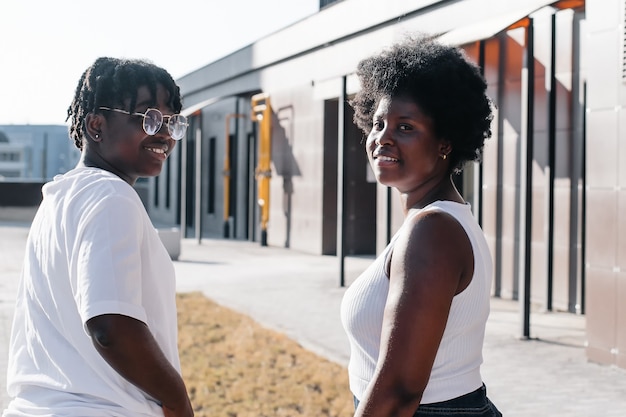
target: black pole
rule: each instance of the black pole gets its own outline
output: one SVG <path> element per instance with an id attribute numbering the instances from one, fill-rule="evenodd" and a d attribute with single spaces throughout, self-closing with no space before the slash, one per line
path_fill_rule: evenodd
<path id="1" fill-rule="evenodd" d="M 582 206 L 581 219 L 582 217 L 581 238 L 581 259 L 580 263 L 581 271 L 581 303 L 580 314 L 585 314 L 586 310 L 586 119 L 587 97 L 587 85 L 585 81 L 583 85 L 583 92 L 582 133 L 582 165 L 581 169 L 582 185 L 581 196 Z"/>
<path id="2" fill-rule="evenodd" d="M 195 187 L 194 212 L 195 232 L 198 245 L 202 243 L 202 213 L 201 209 L 202 205 L 202 130 L 200 124 L 196 129 L 195 156 Z"/>
<path id="3" fill-rule="evenodd" d="M 229 213 L 232 218 L 232 235 L 234 239 L 237 239 L 238 225 L 238 215 L 237 211 L 238 203 L 238 193 L 239 159 L 238 161 L 239 153 L 239 125 L 238 120 L 240 113 L 240 107 L 239 98 L 235 102 L 235 106 L 234 117 L 232 117 L 234 125 L 234 133 L 231 137 L 230 162 L 230 175 L 229 179 L 231 183 L 229 195 L 231 201 Z"/>
<path id="4" fill-rule="evenodd" d="M 251 215 L 250 230 L 251 241 L 256 241 L 256 226 L 260 223 L 259 218 L 260 213 L 257 202 L 258 198 L 258 187 L 256 178 L 251 189 L 251 196 L 250 211 Z M 251 154 L 250 171 L 253 175 L 258 164 L 257 155 L 258 157 L 258 134 L 257 123 L 252 123 L 252 130 L 251 139 L 253 142 L 251 146 Z"/>
<path id="5" fill-rule="evenodd" d="M 386 211 L 387 209 L 386 218 L 386 241 L 387 245 L 391 240 L 392 236 L 392 203 L 391 199 L 392 191 L 391 187 L 386 187 Z"/>
<path id="6" fill-rule="evenodd" d="M 548 160 L 547 164 L 548 172 L 547 225 L 547 256 L 546 273 L 547 283 L 546 306 L 547 311 L 552 311 L 553 307 L 553 276 L 554 236 L 554 203 L 555 193 L 554 188 L 555 182 L 556 122 L 556 100 L 557 96 L 556 85 L 556 17 L 554 13 L 551 20 L 551 47 L 550 70 L 550 88 L 548 100 L 549 100 L 548 141 Z"/>
<path id="7" fill-rule="evenodd" d="M 494 220 L 495 226 L 494 235 L 495 239 L 494 258 L 494 279 L 495 283 L 494 288 L 494 296 L 498 298 L 502 296 L 503 247 L 504 191 L 504 187 L 502 186 L 504 174 L 504 140 L 503 136 L 500 132 L 504 131 L 504 118 L 498 114 L 497 120 L 496 155 L 495 200 L 495 207 Z M 505 92 L 506 66 L 501 61 L 504 58 L 498 58 L 501 62 L 498 66 L 497 83 L 497 94 L 496 96 L 497 104 L 504 103 Z M 498 36 L 498 57 L 506 57 L 509 53 L 507 47 L 506 35 L 502 36 Z M 519 210 L 519 204 L 515 206 L 515 211 Z M 519 274 L 515 280 L 518 284 Z"/>
<path id="8" fill-rule="evenodd" d="M 229 221 L 227 220 L 226 219 L 223 223 L 223 237 L 225 238 L 229 238 L 230 236 L 230 230 Z"/>
<path id="9" fill-rule="evenodd" d="M 345 107 L 347 99 L 347 95 L 346 91 L 347 85 L 347 81 L 346 76 L 342 76 L 342 88 L 338 105 L 338 133 L 337 142 L 338 142 L 337 157 L 338 164 L 337 179 L 337 254 L 339 261 L 340 288 L 345 286 L 345 213 L 344 206 L 346 193 L 345 190 L 345 165 L 344 161 L 345 141 L 345 120 L 346 116 Z"/>
<path id="10" fill-rule="evenodd" d="M 191 135 L 196 129 L 188 129 L 186 138 L 181 141 L 179 152 L 179 170 L 180 174 L 179 191 L 179 199 L 178 203 L 180 212 L 180 217 L 181 237 L 186 239 L 187 235 L 187 193 L 190 191 L 187 189 L 188 183 L 187 173 L 188 165 L 188 141 Z M 194 126 L 194 121 L 192 118 L 192 127 Z"/>
<path id="11" fill-rule="evenodd" d="M 483 224 L 483 181 L 484 175 L 483 162 L 482 157 L 478 165 L 477 193 L 476 197 L 477 222 L 482 228 Z M 478 62 L 481 74 L 484 78 L 485 72 L 484 68 L 485 64 L 485 41 L 481 40 L 479 43 L 479 51 Z"/>
<path id="12" fill-rule="evenodd" d="M 522 328 L 523 338 L 530 338 L 531 262 L 532 224 L 532 185 L 533 181 L 532 170 L 533 161 L 534 111 L 534 46 L 533 19 L 529 17 L 529 22 L 526 32 L 526 54 L 525 58 L 527 71 L 527 79 L 526 128 L 526 134 L 525 177 L 525 215 L 524 232 L 522 238 L 522 244 L 524 248 L 524 268 L 522 294 Z"/>

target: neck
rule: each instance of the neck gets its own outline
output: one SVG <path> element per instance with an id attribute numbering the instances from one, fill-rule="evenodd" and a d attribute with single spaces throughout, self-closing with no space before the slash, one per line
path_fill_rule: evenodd
<path id="1" fill-rule="evenodd" d="M 403 208 L 405 215 L 412 209 L 420 209 L 436 201 L 451 201 L 460 203 L 464 203 L 464 200 L 456 188 L 450 176 L 444 176 L 432 187 L 425 191 L 419 192 L 412 191 L 400 194 L 403 204 Z"/>
<path id="2" fill-rule="evenodd" d="M 112 173 L 116 175 L 129 184 L 133 187 L 137 179 L 123 174 L 99 155 L 98 153 L 91 152 L 87 149 L 83 149 L 79 160 L 76 167 L 92 167 L 102 169 Z"/>

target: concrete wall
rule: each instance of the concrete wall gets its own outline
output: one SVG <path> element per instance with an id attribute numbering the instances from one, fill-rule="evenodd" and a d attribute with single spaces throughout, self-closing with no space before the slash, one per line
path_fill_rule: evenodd
<path id="1" fill-rule="evenodd" d="M 588 341 L 587 354 L 591 360 L 626 367 L 626 144 L 624 140 L 626 133 L 626 92 L 623 75 L 623 57 L 620 52 L 624 50 L 624 6 L 621 0 L 587 0 L 587 35 L 585 47 L 592 58 L 588 60 L 587 91 L 587 188 L 586 192 L 587 216 L 586 268 L 587 286 L 587 327 Z"/>

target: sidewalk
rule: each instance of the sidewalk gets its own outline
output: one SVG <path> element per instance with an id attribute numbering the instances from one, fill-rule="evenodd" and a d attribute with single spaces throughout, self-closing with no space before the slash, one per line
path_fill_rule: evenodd
<path id="1" fill-rule="evenodd" d="M 179 260 L 175 264 L 179 292 L 201 291 L 212 300 L 252 317 L 261 324 L 290 336 L 306 348 L 341 365 L 347 365 L 348 345 L 339 320 L 339 307 L 345 288 L 339 287 L 339 263 L 335 257 L 309 255 L 281 248 L 261 247 L 258 243 L 204 238 L 200 244 L 194 239 L 183 239 Z M 483 375 L 490 397 L 507 417 L 551 416 L 586 417 L 599 416 L 626 417 L 626 370 L 587 362 L 584 351 L 585 335 L 585 317 L 562 313 L 533 313 L 531 317 L 531 340 L 520 340 L 520 315 L 516 302 L 494 299 L 485 341 Z M 4 374 L 13 303 L 27 228 L 0 223 L 0 372 Z M 346 280 L 348 284 L 369 264 L 370 259 L 346 258 Z M 4 377 L 0 379 L 0 404 L 4 407 L 7 401 Z"/>

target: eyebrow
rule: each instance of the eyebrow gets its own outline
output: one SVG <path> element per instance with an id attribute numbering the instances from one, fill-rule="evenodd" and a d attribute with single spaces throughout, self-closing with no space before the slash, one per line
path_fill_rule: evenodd
<path id="1" fill-rule="evenodd" d="M 406 119 L 411 120 L 417 120 L 419 117 L 416 115 L 401 115 L 397 117 L 398 119 L 402 120 Z"/>

